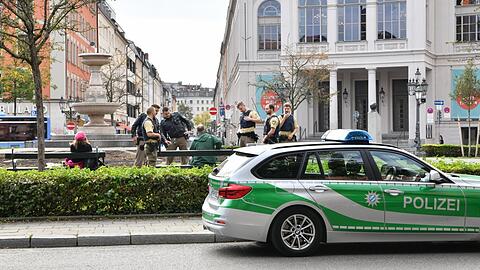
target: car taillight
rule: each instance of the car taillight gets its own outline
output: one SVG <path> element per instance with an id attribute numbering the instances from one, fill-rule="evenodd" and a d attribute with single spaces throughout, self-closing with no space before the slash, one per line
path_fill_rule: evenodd
<path id="1" fill-rule="evenodd" d="M 252 189 L 252 187 L 233 184 L 230 184 L 229 186 L 222 188 L 219 189 L 219 196 L 220 198 L 229 199 L 239 199 L 243 197 L 249 193 Z"/>

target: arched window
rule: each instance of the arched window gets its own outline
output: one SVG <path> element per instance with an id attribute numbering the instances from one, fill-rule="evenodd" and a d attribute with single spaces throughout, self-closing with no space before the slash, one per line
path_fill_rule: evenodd
<path id="1" fill-rule="evenodd" d="M 327 41 L 327 0 L 299 0 L 299 42 L 303 42 L 307 43 Z"/>
<path id="2" fill-rule="evenodd" d="M 258 13 L 258 30 L 259 50 L 281 50 L 281 6 L 279 2 L 274 0 L 267 0 L 262 3 L 259 8 Z"/>

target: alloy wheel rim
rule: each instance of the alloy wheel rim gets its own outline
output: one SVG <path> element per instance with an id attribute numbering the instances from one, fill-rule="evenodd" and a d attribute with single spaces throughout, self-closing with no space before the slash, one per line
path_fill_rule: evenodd
<path id="1" fill-rule="evenodd" d="M 281 232 L 280 232 L 283 243 L 289 248 L 298 251 L 306 249 L 311 246 L 315 238 L 315 226 L 312 220 L 306 216 L 300 214 L 290 215 L 287 219 L 285 219 L 281 227 Z"/>

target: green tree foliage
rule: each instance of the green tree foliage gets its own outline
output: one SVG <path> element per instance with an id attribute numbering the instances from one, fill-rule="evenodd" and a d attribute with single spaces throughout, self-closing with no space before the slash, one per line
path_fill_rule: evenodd
<path id="1" fill-rule="evenodd" d="M 12 65 L 14 66 L 4 66 L 1 68 L 2 72 L 2 75 L 0 79 L 0 93 L 3 98 L 4 102 L 14 102 L 14 116 L 17 112 L 16 106 L 18 99 L 33 100 L 34 94 L 34 88 L 35 88 L 33 80 L 32 73 L 29 69 Z"/>
<path id="2" fill-rule="evenodd" d="M 192 121 L 193 117 L 192 108 L 183 103 L 179 103 L 177 108 L 179 113 L 181 114 L 187 119 L 191 121 Z"/>
<path id="3" fill-rule="evenodd" d="M 200 124 L 204 125 L 206 129 L 210 127 L 211 125 L 211 118 L 209 112 L 204 112 L 201 114 L 199 114 L 194 117 L 193 121 L 195 124 L 196 125 L 200 125 Z"/>
<path id="4" fill-rule="evenodd" d="M 477 77 L 477 70 L 472 59 L 469 59 L 465 67 L 464 73 L 456 78 L 456 87 L 453 92 L 451 96 L 455 101 L 459 101 L 463 103 L 467 108 L 468 114 L 468 156 L 471 156 L 471 112 L 477 102 L 480 98 L 480 81 Z"/>

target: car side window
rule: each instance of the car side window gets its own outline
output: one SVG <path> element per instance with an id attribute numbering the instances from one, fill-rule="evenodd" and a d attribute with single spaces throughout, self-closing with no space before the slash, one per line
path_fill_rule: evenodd
<path id="1" fill-rule="evenodd" d="M 369 180 L 366 173 L 363 159 L 361 155 L 360 151 L 346 151 L 322 151 L 318 153 L 320 160 L 320 164 L 319 172 L 320 170 L 320 175 L 318 179 L 325 180 Z"/>
<path id="2" fill-rule="evenodd" d="M 265 179 L 297 179 L 298 173 L 301 166 L 303 162 L 303 154 L 293 154 L 289 155 L 284 155 L 275 157 L 262 165 L 255 171 L 258 177 Z"/>
<path id="3" fill-rule="evenodd" d="M 304 172 L 301 177 L 303 179 L 316 179 L 314 180 L 320 179 L 324 179 L 324 175 L 323 170 L 319 161 L 316 154 L 314 153 L 309 153 L 306 161 L 305 168 Z"/>
<path id="4" fill-rule="evenodd" d="M 376 165 L 380 173 L 382 181 L 404 181 L 408 182 L 421 181 L 423 178 L 428 176 L 429 168 L 416 161 L 415 160 L 403 155 L 391 152 L 377 151 L 370 151 Z"/>

